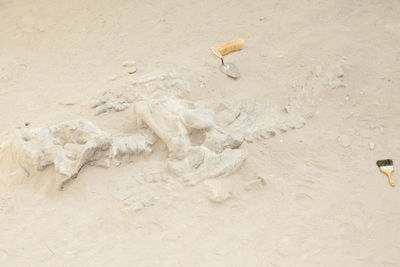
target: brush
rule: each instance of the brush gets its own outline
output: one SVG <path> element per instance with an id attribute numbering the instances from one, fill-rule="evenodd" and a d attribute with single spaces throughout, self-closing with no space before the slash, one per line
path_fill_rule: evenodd
<path id="1" fill-rule="evenodd" d="M 381 172 L 387 175 L 389 180 L 390 185 L 393 187 L 395 186 L 395 184 L 392 177 L 392 172 L 394 172 L 393 161 L 394 160 L 388 159 L 384 160 L 378 160 L 376 163 L 378 167 L 379 167 Z"/>

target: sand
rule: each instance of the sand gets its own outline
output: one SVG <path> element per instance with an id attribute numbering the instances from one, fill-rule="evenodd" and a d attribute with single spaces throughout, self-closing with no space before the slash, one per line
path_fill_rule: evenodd
<path id="1" fill-rule="evenodd" d="M 156 142 L 152 153 L 119 166 L 102 167 L 86 166 L 80 170 L 79 175 L 61 191 L 54 187 L 54 167 L 29 176 L 21 168 L 12 172 L 15 161 L 3 159 L 0 181 L 0 261 L 2 266 L 348 266 L 400 266 L 400 174 L 394 173 L 396 187 L 392 188 L 375 163 L 377 159 L 393 158 L 396 170 L 400 154 L 400 107 L 397 102 L 400 96 L 400 1 L 171 1 L 22 1 L 0 0 L 0 139 L 4 150 L 15 129 L 28 122 L 31 128 L 53 125 L 72 119 L 86 119 L 112 134 L 136 132 L 132 108 L 119 112 L 109 112 L 97 115 L 89 105 L 106 90 L 129 84 L 130 80 L 158 71 L 173 71 L 191 88 L 185 99 L 214 110 L 222 100 L 237 104 L 267 99 L 272 106 L 283 107 L 294 91 L 317 92 L 312 104 L 312 116 L 304 116 L 305 124 L 295 129 L 282 129 L 273 137 L 247 139 L 242 145 L 248 152 L 245 162 L 234 172 L 215 181 L 186 186 L 166 169 L 168 152 L 164 143 Z M 242 74 L 236 81 L 218 71 L 220 62 L 208 49 L 235 38 L 245 39 L 245 49 L 226 56 L 226 61 L 235 63 Z M 294 115 L 306 110 L 304 105 L 294 111 Z M 208 189 L 209 184 L 217 184 L 220 188 Z M 264 121 L 276 114 L 271 111 Z"/>

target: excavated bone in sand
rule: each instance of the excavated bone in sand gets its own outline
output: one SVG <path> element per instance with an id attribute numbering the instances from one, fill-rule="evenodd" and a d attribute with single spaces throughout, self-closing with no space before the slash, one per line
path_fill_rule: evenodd
<path id="1" fill-rule="evenodd" d="M 176 99 L 164 98 L 150 100 L 140 101 L 135 104 L 135 111 L 138 122 L 138 128 L 148 127 L 167 145 L 169 152 L 168 166 L 177 176 L 182 177 L 185 184 L 195 184 L 207 178 L 212 178 L 227 175 L 232 172 L 243 163 L 247 155 L 247 149 L 238 149 L 244 139 L 236 136 L 234 138 L 215 125 L 213 112 L 209 110 L 197 108 L 194 103 Z M 204 144 L 199 146 L 192 145 L 189 135 L 192 130 L 203 131 L 206 136 Z"/>
<path id="2" fill-rule="evenodd" d="M 78 120 L 61 123 L 55 126 L 40 128 L 35 128 L 25 127 L 16 131 L 14 140 L 10 143 L 13 158 L 27 171 L 42 170 L 50 165 L 54 165 L 56 172 L 56 183 L 61 189 L 68 180 L 76 177 L 83 166 L 87 164 L 106 166 L 111 162 L 118 164 L 123 161 L 129 161 L 132 156 L 145 152 L 151 152 L 151 147 L 152 141 L 144 136 L 139 134 L 114 136 L 97 128 L 94 124 L 86 120 Z"/>
<path id="3" fill-rule="evenodd" d="M 239 167 L 246 157 L 248 150 L 239 148 L 244 140 L 250 141 L 255 137 L 267 138 L 278 133 L 304 126 L 306 118 L 312 116 L 315 111 L 313 107 L 318 99 L 322 89 L 327 88 L 333 89 L 339 86 L 345 86 L 343 79 L 343 67 L 339 64 L 333 68 L 319 69 L 306 85 L 294 86 L 287 96 L 287 103 L 285 107 L 273 106 L 267 101 L 242 104 L 223 103 L 215 107 L 216 114 L 211 109 L 205 109 L 194 103 L 182 98 L 188 91 L 187 84 L 175 74 L 168 72 L 153 73 L 131 81 L 129 86 L 107 91 L 92 106 L 98 114 L 110 110 L 121 111 L 134 104 L 138 129 L 151 130 L 155 134 L 167 145 L 169 152 L 168 166 L 176 175 L 182 177 L 185 184 L 194 184 L 205 179 L 227 175 Z M 43 128 L 24 128 L 17 131 L 15 138 L 11 145 L 14 157 L 25 170 L 41 170 L 54 163 L 57 175 L 57 183 L 61 188 L 66 181 L 77 176 L 80 169 L 87 164 L 103 164 L 129 162 L 134 155 L 151 151 L 150 147 L 155 141 L 151 136 L 138 134 L 113 136 L 97 128 L 90 121 L 80 120 Z M 192 144 L 191 135 L 195 132 L 205 137 L 200 144 Z"/>

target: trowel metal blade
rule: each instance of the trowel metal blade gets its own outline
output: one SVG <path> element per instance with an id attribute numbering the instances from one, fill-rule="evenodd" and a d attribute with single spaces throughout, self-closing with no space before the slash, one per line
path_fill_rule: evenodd
<path id="1" fill-rule="evenodd" d="M 238 78 L 240 77 L 240 73 L 237 67 L 232 63 L 225 63 L 220 66 L 220 70 L 224 73 L 230 77 L 234 78 Z"/>

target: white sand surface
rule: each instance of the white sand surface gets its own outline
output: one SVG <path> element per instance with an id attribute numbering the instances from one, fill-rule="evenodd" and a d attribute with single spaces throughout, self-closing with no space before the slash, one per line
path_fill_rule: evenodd
<path id="1" fill-rule="evenodd" d="M 52 1 L 48 0 L 0 0 L 0 144 L 12 138 L 16 128 L 29 121 L 29 127 L 43 127 L 74 119 L 87 119 L 111 134 L 135 133 L 133 109 L 96 115 L 89 104 L 106 90 L 129 84 L 131 80 L 156 71 L 172 71 L 191 89 L 185 99 L 213 109 L 224 101 L 236 104 L 267 100 L 272 106 L 283 107 L 293 91 L 315 92 L 312 107 L 313 114 L 300 129 L 279 131 L 276 136 L 265 139 L 257 137 L 245 141 L 241 146 L 249 151 L 246 160 L 237 170 L 221 180 L 230 184 L 230 197 L 219 204 L 208 199 L 206 185 L 186 186 L 166 169 L 168 154 L 164 144 L 158 140 L 150 154 L 142 156 L 132 162 L 106 168 L 90 166 L 82 167 L 78 176 L 61 191 L 54 187 L 55 170 L 51 166 L 33 176 L 15 167 L 15 161 L 2 157 L 0 177 L 0 266 L 258 266 L 269 267 L 302 266 L 368 266 L 391 267 L 400 266 L 400 173 L 394 173 L 396 187 L 392 188 L 375 163 L 378 159 L 392 158 L 396 169 L 400 161 L 400 0 L 275 1 L 265 0 L 243 1 L 213 1 L 167 0 L 163 1 L 93 0 Z M 208 49 L 236 38 L 245 39 L 244 49 L 226 56 L 225 62 L 235 62 L 242 76 L 234 81 L 218 71 L 220 62 Z M 135 61 L 136 72 L 130 75 L 123 65 L 126 61 Z M 272 111 L 263 117 L 265 123 L 276 114 Z M 3 144 L 3 156 L 9 152 Z"/>

